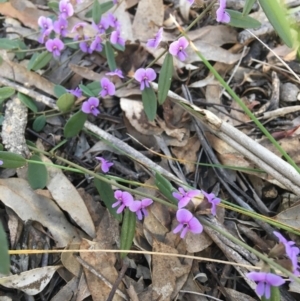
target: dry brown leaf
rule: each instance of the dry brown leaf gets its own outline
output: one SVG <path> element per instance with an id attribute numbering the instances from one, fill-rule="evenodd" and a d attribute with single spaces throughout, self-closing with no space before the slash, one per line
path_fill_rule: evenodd
<path id="1" fill-rule="evenodd" d="M 224 288 L 229 296 L 233 299 L 231 300 L 248 301 L 254 301 L 257 300 L 253 298 L 248 295 L 245 294 L 237 291 L 233 289 L 224 287 Z"/>
<path id="2" fill-rule="evenodd" d="M 188 260 L 181 262 L 178 257 L 173 257 L 153 256 L 152 262 L 153 262 L 152 276 L 153 294 L 153 300 L 168 301 L 173 299 L 181 288 L 186 280 L 191 269 L 191 265 L 192 261 Z M 166 253 L 178 253 L 176 249 L 160 242 L 153 240 L 153 252 Z"/>
<path id="3" fill-rule="evenodd" d="M 291 226 L 295 228 L 300 229 L 300 201 L 293 206 L 281 212 L 272 219 L 274 219 L 287 225 Z"/>
<path id="4" fill-rule="evenodd" d="M 164 14 L 164 8 L 162 0 L 141 0 L 139 2 L 137 10 L 134 18 L 133 25 L 132 24 L 134 39 L 140 40 L 144 42 L 153 37 L 157 32 L 158 28 L 162 26 L 163 22 Z"/>
<path id="5" fill-rule="evenodd" d="M 173 146 L 172 151 L 177 159 L 186 160 L 182 163 L 185 167 L 185 169 L 187 174 L 195 171 L 196 166 L 195 163 L 197 160 L 197 153 L 200 147 L 200 142 L 197 136 L 196 136 L 189 138 L 188 143 L 183 147 L 174 147 Z M 190 161 L 188 162 L 184 162 L 186 161 Z"/>
<path id="6" fill-rule="evenodd" d="M 56 247 L 64 247 L 73 240 L 74 241 L 79 240 L 78 231 L 67 220 L 64 214 L 53 200 L 46 198 L 35 193 L 29 186 L 28 182 L 22 179 L 14 178 L 8 179 L 0 179 L 0 198 L 2 202 L 16 212 L 17 215 L 24 221 L 32 220 L 40 222 L 44 227 L 48 228 L 56 243 Z"/>

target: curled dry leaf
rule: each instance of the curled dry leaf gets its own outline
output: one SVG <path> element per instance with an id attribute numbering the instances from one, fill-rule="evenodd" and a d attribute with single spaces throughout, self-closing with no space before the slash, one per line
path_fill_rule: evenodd
<path id="1" fill-rule="evenodd" d="M 38 268 L 10 276 L 0 278 L 0 284 L 7 288 L 11 288 L 20 290 L 29 295 L 35 295 L 41 292 L 46 286 L 52 278 L 57 269 L 58 269 L 62 266 L 48 266 L 46 267 Z"/>

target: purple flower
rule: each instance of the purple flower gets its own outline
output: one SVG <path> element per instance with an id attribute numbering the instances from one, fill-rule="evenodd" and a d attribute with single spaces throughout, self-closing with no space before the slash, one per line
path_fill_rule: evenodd
<path id="1" fill-rule="evenodd" d="M 106 20 L 108 24 L 108 25 L 114 28 L 118 29 L 120 28 L 120 24 L 115 16 L 111 13 L 110 13 L 106 16 Z"/>
<path id="2" fill-rule="evenodd" d="M 97 32 L 101 34 L 106 32 L 105 31 L 108 29 L 109 25 L 109 24 L 107 20 L 107 19 L 102 17 L 98 24 L 96 24 L 93 22 L 92 21 L 92 26 Z"/>
<path id="3" fill-rule="evenodd" d="M 114 5 L 118 4 L 118 0 L 113 0 L 113 4 L 116 4 Z"/>
<path id="4" fill-rule="evenodd" d="M 201 192 L 206 198 L 209 203 L 211 203 L 212 206 L 211 211 L 212 215 L 216 216 L 216 208 L 219 203 L 220 205 L 221 199 L 214 197 L 216 196 L 212 193 L 209 194 L 202 190 L 201 191 Z"/>
<path id="5" fill-rule="evenodd" d="M 290 259 L 292 255 L 292 246 L 296 243 L 292 241 L 288 241 L 281 235 L 282 234 L 276 231 L 273 232 L 273 233 L 279 240 L 279 242 L 283 244 L 285 248 L 286 254 Z"/>
<path id="6" fill-rule="evenodd" d="M 191 6 L 194 2 L 194 0 L 187 0 L 187 1 Z"/>
<path id="7" fill-rule="evenodd" d="M 187 232 L 189 231 L 196 234 L 196 233 L 200 233 L 203 231 L 203 227 L 197 218 L 194 217 L 191 212 L 185 209 L 179 209 L 176 214 L 176 217 L 179 223 L 179 224 L 173 231 L 175 234 L 181 231 L 182 231 L 180 237 L 184 238 Z"/>
<path id="8" fill-rule="evenodd" d="M 184 37 L 182 37 L 175 41 L 170 44 L 169 51 L 173 56 L 177 56 L 179 60 L 183 61 L 187 58 L 187 54 L 185 50 L 188 46 L 189 44 L 188 40 Z"/>
<path id="9" fill-rule="evenodd" d="M 97 160 L 101 161 L 101 168 L 103 172 L 103 173 L 107 173 L 109 171 L 110 167 L 114 165 L 113 163 L 108 161 L 101 157 L 95 157 Z"/>
<path id="10" fill-rule="evenodd" d="M 120 78 L 124 78 L 124 77 L 121 70 L 119 69 L 117 69 L 111 72 L 106 73 L 105 75 L 112 76 L 118 76 Z"/>
<path id="11" fill-rule="evenodd" d="M 43 16 L 39 17 L 38 21 L 38 25 L 40 26 L 42 34 L 43 33 L 45 33 L 43 32 L 50 30 L 50 32 L 53 28 L 53 22 L 51 18 L 47 18 L 47 17 L 46 17 Z"/>
<path id="12" fill-rule="evenodd" d="M 148 198 L 147 198 L 140 201 L 137 200 L 131 203 L 131 204 L 129 207 L 130 211 L 135 212 L 136 212 L 137 218 L 140 220 L 144 219 L 143 218 L 143 216 L 148 216 L 148 212 L 146 209 L 146 207 L 150 206 L 153 202 L 153 200 Z"/>
<path id="13" fill-rule="evenodd" d="M 1 159 L 0 162 L 0 166 L 4 164 L 4 163 Z"/>
<path id="14" fill-rule="evenodd" d="M 120 37 L 120 32 L 118 28 L 117 30 L 112 32 L 110 38 L 110 42 L 113 44 L 118 44 L 122 46 L 125 46 L 125 41 L 124 39 Z"/>
<path id="15" fill-rule="evenodd" d="M 225 11 L 226 5 L 226 0 L 220 0 L 220 5 L 217 11 L 216 12 L 216 17 L 217 22 L 229 23 L 230 21 L 230 15 Z"/>
<path id="16" fill-rule="evenodd" d="M 92 41 L 90 45 L 90 49 L 92 52 L 95 51 L 101 52 L 103 48 L 102 44 L 101 43 L 102 41 L 100 37 L 98 36 L 97 35 L 93 41 Z"/>
<path id="17" fill-rule="evenodd" d="M 256 292 L 259 297 L 260 295 L 260 297 L 264 295 L 266 299 L 269 299 L 271 295 L 271 286 L 279 286 L 285 283 L 285 280 L 281 277 L 277 275 L 271 273 L 261 272 L 251 272 L 247 274 L 247 277 L 251 280 L 257 282 Z"/>
<path id="18" fill-rule="evenodd" d="M 61 53 L 61 52 L 64 48 L 64 44 L 59 38 L 55 38 L 53 39 L 49 39 L 46 43 L 45 45 L 47 50 L 50 52 L 52 52 L 54 57 L 59 57 Z"/>
<path id="19" fill-rule="evenodd" d="M 114 196 L 117 200 L 118 201 L 113 204 L 112 203 L 112 208 L 114 208 L 120 205 L 120 206 L 117 211 L 118 214 L 122 212 L 125 208 L 125 207 L 129 207 L 134 201 L 133 196 L 129 193 L 125 191 L 124 192 L 119 190 L 117 190 L 116 192 L 115 190 Z"/>
<path id="20" fill-rule="evenodd" d="M 87 25 L 88 24 L 84 22 L 80 22 L 76 24 L 72 27 L 71 33 L 77 32 L 77 34 L 75 35 L 73 39 L 76 41 L 81 37 L 83 37 L 83 27 Z"/>
<path id="21" fill-rule="evenodd" d="M 60 18 L 59 19 L 55 21 L 53 27 L 55 32 L 60 35 L 64 37 L 68 34 L 67 33 L 68 21 L 66 19 Z"/>
<path id="22" fill-rule="evenodd" d="M 106 97 L 104 96 L 109 95 L 111 96 L 115 94 L 115 88 L 114 84 L 107 78 L 105 77 L 101 79 L 101 85 L 102 89 L 100 93 L 101 97 Z"/>
<path id="23" fill-rule="evenodd" d="M 77 88 L 68 90 L 66 91 L 70 93 L 78 98 L 80 98 L 82 95 L 82 91 L 78 86 Z"/>
<path id="24" fill-rule="evenodd" d="M 81 41 L 79 44 L 79 48 L 80 48 L 82 52 L 91 54 L 92 52 L 93 54 L 93 49 L 91 49 L 91 42 L 89 41 Z M 86 40 L 89 38 L 86 36 L 84 36 L 84 40 Z"/>
<path id="25" fill-rule="evenodd" d="M 199 190 L 191 190 L 187 192 L 181 187 L 178 188 L 179 192 L 174 192 L 172 193 L 173 197 L 174 197 L 179 201 L 178 206 L 179 210 L 180 209 L 186 206 L 192 198 L 201 194 L 201 191 Z"/>
<path id="26" fill-rule="evenodd" d="M 163 32 L 163 28 L 160 28 L 153 39 L 149 39 L 147 42 L 147 45 L 148 47 L 157 48 L 157 47 L 161 41 L 162 40 Z"/>
<path id="27" fill-rule="evenodd" d="M 97 116 L 100 112 L 97 108 L 99 105 L 99 99 L 95 97 L 90 97 L 87 101 L 83 102 L 81 110 L 85 113 L 87 114 L 91 114 L 95 116 Z"/>
<path id="28" fill-rule="evenodd" d="M 70 0 L 62 0 L 59 2 L 59 6 L 60 16 L 61 18 L 66 19 L 69 17 L 71 17 L 74 13 L 73 5 L 68 1 Z"/>
<path id="29" fill-rule="evenodd" d="M 143 69 L 145 68 L 140 68 L 135 72 L 134 77 L 139 83 L 140 81 L 140 90 L 144 90 L 145 86 L 149 88 L 150 86 L 149 82 L 155 80 L 156 76 L 156 75 L 155 71 L 151 68 Z"/>
<path id="30" fill-rule="evenodd" d="M 299 270 L 298 260 L 298 256 L 300 252 L 300 249 L 297 247 L 291 247 L 290 259 L 291 261 L 294 275 L 298 276 L 300 275 Z"/>

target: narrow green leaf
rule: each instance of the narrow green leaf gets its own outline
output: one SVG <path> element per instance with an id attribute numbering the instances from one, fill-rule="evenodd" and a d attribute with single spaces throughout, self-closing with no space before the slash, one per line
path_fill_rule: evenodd
<path id="1" fill-rule="evenodd" d="M 38 132 L 42 131 L 46 123 L 46 117 L 43 115 L 40 116 L 36 118 L 35 119 L 33 123 L 33 130 L 37 132 Z"/>
<path id="2" fill-rule="evenodd" d="M 244 15 L 242 16 L 245 16 L 249 14 L 253 6 L 256 1 L 257 0 L 246 0 L 245 6 L 244 6 L 242 14 Z"/>
<path id="3" fill-rule="evenodd" d="M 116 70 L 117 66 L 116 65 L 114 51 L 112 47 L 112 46 L 109 41 L 106 41 L 105 46 L 105 52 L 108 64 L 111 71 L 112 71 Z"/>
<path id="4" fill-rule="evenodd" d="M 58 99 L 56 103 L 61 112 L 65 113 L 66 112 L 70 110 L 73 106 L 75 102 L 75 96 L 69 93 L 64 93 L 66 94 L 61 95 Z"/>
<path id="5" fill-rule="evenodd" d="M 100 92 L 102 89 L 99 81 L 96 81 L 92 82 L 86 85 L 86 87 L 90 90 L 93 95 L 98 96 Z"/>
<path id="6" fill-rule="evenodd" d="M 235 27 L 242 28 L 256 28 L 262 25 L 261 24 L 261 23 L 255 19 L 249 16 L 245 16 L 241 13 L 237 11 L 226 9 L 226 12 L 228 12 L 230 16 L 230 21 L 228 24 Z"/>
<path id="7" fill-rule="evenodd" d="M 55 85 L 54 88 L 54 92 L 55 96 L 59 98 L 61 96 L 66 93 L 67 93 L 67 92 L 66 88 L 60 85 Z"/>
<path id="8" fill-rule="evenodd" d="M 143 102 L 144 110 L 149 121 L 154 121 L 154 120 L 156 116 L 157 106 L 157 102 L 156 95 L 154 91 L 151 86 L 149 88 L 145 87 L 145 88 L 142 92 L 142 100 Z"/>
<path id="9" fill-rule="evenodd" d="M 172 79 L 173 71 L 173 57 L 169 52 L 165 57 L 161 70 L 159 77 L 158 86 L 158 102 L 161 106 L 162 105 L 166 99 L 168 92 L 170 88 Z"/>
<path id="10" fill-rule="evenodd" d="M 121 250 L 130 250 L 133 240 L 135 232 L 136 218 L 136 214 L 128 209 L 127 207 L 125 210 L 121 231 L 120 246 Z M 127 253 L 121 253 L 121 258 L 122 258 L 126 257 Z"/>
<path id="11" fill-rule="evenodd" d="M 26 163 L 27 161 L 20 155 L 13 153 L 4 151 L 0 151 L 0 160 L 4 162 L 3 163 L 1 166 L 1 167 L 6 168 L 17 168 L 22 167 L 27 164 Z"/>
<path id="12" fill-rule="evenodd" d="M 8 0 L 0 0 L 0 3 L 4 3 L 8 2 Z"/>
<path id="13" fill-rule="evenodd" d="M 34 113 L 38 112 L 38 109 L 35 103 L 32 98 L 22 93 L 18 92 L 18 97 L 24 105 L 28 107 L 31 111 L 36 112 Z"/>
<path id="14" fill-rule="evenodd" d="M 36 71 L 41 69 L 47 65 L 50 61 L 52 58 L 52 53 L 45 51 L 39 54 L 39 55 L 35 57 L 35 61 L 30 64 L 31 65 L 27 67 L 29 70 L 33 70 Z M 30 66 L 30 69 L 29 68 Z"/>
<path id="15" fill-rule="evenodd" d="M 293 46 L 293 41 L 290 29 L 290 23 L 288 17 L 287 9 L 286 8 L 281 0 L 259 0 L 259 2 L 268 19 L 280 37 L 288 47 L 292 48 Z"/>
<path id="16" fill-rule="evenodd" d="M 114 192 L 110 184 L 107 183 L 97 178 L 94 178 L 94 184 L 99 194 L 101 199 L 105 204 L 108 210 L 112 216 L 114 216 L 120 223 L 122 220 L 122 214 L 116 214 L 117 208 L 112 208 L 112 204 L 116 202 L 116 200 L 114 197 Z"/>
<path id="17" fill-rule="evenodd" d="M 80 84 L 79 87 L 86 96 L 94 97 L 98 95 L 98 94 L 96 95 L 86 86 L 82 84 Z"/>
<path id="18" fill-rule="evenodd" d="M 59 10 L 59 3 L 56 1 L 51 1 L 49 2 L 48 3 L 48 7 L 52 9 L 53 11 L 58 12 Z"/>
<path id="19" fill-rule="evenodd" d="M 82 129 L 87 118 L 87 114 L 84 113 L 80 110 L 71 117 L 67 122 L 64 128 L 64 135 L 66 138 L 70 138 L 77 135 Z"/>
<path id="20" fill-rule="evenodd" d="M 17 50 L 15 53 L 18 59 L 19 60 L 23 60 L 25 58 L 26 54 L 27 53 L 23 51 L 23 49 L 24 50 L 28 49 L 27 45 L 23 42 L 25 41 L 19 40 L 18 41 L 18 49 L 21 50 L 22 50 L 22 51 L 18 52 Z"/>
<path id="21" fill-rule="evenodd" d="M 117 49 L 118 50 L 124 52 L 125 48 L 125 46 L 118 44 L 112 44 L 113 48 Z"/>
<path id="22" fill-rule="evenodd" d="M 94 0 L 92 11 L 92 18 L 94 22 L 94 23 L 98 24 L 100 22 L 101 16 L 101 8 L 98 0 Z"/>
<path id="23" fill-rule="evenodd" d="M 10 258 L 8 252 L 8 243 L 7 239 L 6 234 L 3 227 L 1 221 L 0 223 L 0 273 L 5 275 L 9 274 L 10 268 Z"/>
<path id="24" fill-rule="evenodd" d="M 0 104 L 5 100 L 9 98 L 15 94 L 15 89 L 14 89 L 10 87 L 3 87 L 1 88 L 0 89 Z"/>
<path id="25" fill-rule="evenodd" d="M 46 186 L 48 177 L 48 174 L 46 166 L 42 164 L 37 164 L 30 162 L 28 164 L 28 170 L 27 175 L 28 181 L 32 189 L 42 189 Z M 37 155 L 31 155 L 30 160 L 34 161 L 43 162 L 39 156 Z"/>
<path id="26" fill-rule="evenodd" d="M 176 205 L 178 205 L 178 201 L 177 199 L 173 197 L 172 192 L 176 191 L 176 190 L 168 180 L 160 174 L 156 172 L 155 177 L 155 184 L 161 193 L 172 203 Z"/>
<path id="27" fill-rule="evenodd" d="M 111 1 L 106 2 L 102 3 L 100 5 L 100 13 L 101 15 L 105 13 L 111 9 L 114 5 L 115 4 Z M 93 16 L 93 9 L 92 9 L 88 11 L 85 15 L 86 18 L 92 18 Z"/>
<path id="28" fill-rule="evenodd" d="M 19 47 L 18 42 L 18 40 L 12 40 L 8 38 L 0 38 L 0 49 L 4 49 L 8 50 L 13 49 L 17 49 Z"/>
<path id="29" fill-rule="evenodd" d="M 39 55 L 38 51 L 37 53 L 36 51 L 31 57 L 30 61 L 29 61 L 27 66 L 27 70 L 31 70 L 36 60 Z"/>

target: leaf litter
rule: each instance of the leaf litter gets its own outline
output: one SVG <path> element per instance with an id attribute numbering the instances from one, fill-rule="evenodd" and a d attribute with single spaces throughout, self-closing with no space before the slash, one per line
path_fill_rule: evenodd
<path id="1" fill-rule="evenodd" d="M 181 182 L 218 192 L 224 200 L 237 201 L 231 191 L 226 188 L 226 182 L 259 213 L 264 213 L 258 203 L 264 202 L 272 219 L 298 229 L 299 209 L 299 195 L 284 181 L 270 173 L 260 172 L 261 163 L 233 145 L 227 135 L 219 136 L 215 129 L 207 125 L 200 136 L 197 124 L 185 108 L 173 102 L 169 94 L 152 122 L 147 119 L 142 102 L 142 93 L 134 82 L 122 87 L 122 80 L 114 78 L 117 89 L 115 96 L 101 100 L 101 117 L 88 117 L 90 124 L 110 133 L 118 140 L 128 145 L 127 155 L 120 142 L 112 145 L 95 137 L 99 131 L 84 132 L 79 136 L 64 140 L 62 126 L 67 120 L 68 114 L 60 114 L 58 124 L 53 125 L 46 113 L 46 122 L 39 133 L 33 131 L 32 124 L 37 115 L 31 104 L 24 105 L 12 94 L 6 104 L 1 136 L 6 150 L 29 156 L 26 139 L 31 141 L 35 147 L 47 151 L 61 143 L 58 154 L 90 170 L 97 170 L 97 163 L 93 156 L 101 155 L 114 163 L 111 174 L 129 181 L 133 179 L 151 187 L 155 184 L 145 161 L 135 161 L 129 150 L 136 151 L 164 170 L 165 174 L 180 174 Z M 203 296 L 195 297 L 191 292 L 204 294 L 225 300 L 256 300 L 252 290 L 255 286 L 246 276 L 247 268 L 182 258 L 130 254 L 123 261 L 117 253 L 81 252 L 63 254 L 41 262 L 37 255 L 25 256 L 12 263 L 11 275 L 0 277 L 0 284 L 10 289 L 14 299 L 17 291 L 34 296 L 41 293 L 51 300 L 66 300 L 75 295 L 77 300 L 150 300 L 209 300 Z M 95 189 L 92 178 L 88 174 L 58 169 L 50 164 L 62 164 L 59 160 L 42 158 L 47 164 L 48 184 L 39 191 L 30 188 L 26 173 L 28 168 L 0 170 L 0 199 L 5 210 L 10 248 L 38 248 L 31 238 L 44 236 L 44 250 L 63 248 L 71 250 L 120 249 L 121 224 L 104 207 L 105 202 Z M 208 14 L 203 22 L 193 27 L 188 36 L 206 59 L 213 62 L 214 67 L 238 94 L 249 109 L 263 121 L 266 127 L 298 165 L 299 131 L 298 111 L 278 112 L 281 108 L 297 107 L 299 85 L 271 52 L 255 43 L 247 31 L 216 23 Z M 205 6 L 204 1 L 196 1 L 192 8 L 185 0 L 176 4 L 160 0 L 143 1 L 120 1 L 111 11 L 121 24 L 122 36 L 126 41 L 125 52 L 115 48 L 117 66 L 130 79 L 138 68 L 144 68 L 153 58 L 157 60 L 153 67 L 158 76 L 164 59 L 162 48 L 150 49 L 145 43 L 155 35 L 159 28 L 164 27 L 162 44 L 166 45 L 176 40 L 179 31 L 170 20 L 170 11 L 175 15 L 181 26 L 187 26 Z M 55 84 L 74 90 L 79 84 L 87 85 L 92 93 L 98 94 L 99 82 L 108 71 L 104 54 L 77 55 L 72 59 L 70 50 L 64 52 L 60 63 L 52 61 L 37 72 L 29 71 L 25 59 L 1 49 L 1 85 L 32 97 L 39 112 L 49 109 L 57 111 Z M 259 265 L 258 259 L 242 247 L 235 245 L 208 227 L 200 234 L 188 234 L 182 241 L 172 232 L 177 223 L 174 210 L 155 202 L 142 222 L 137 222 L 132 249 L 178 254 L 194 254 L 207 258 L 225 260 L 247 265 Z M 173 79 L 170 90 L 199 108 L 206 108 L 207 115 L 220 123 L 228 123 L 279 157 L 279 153 L 270 142 L 262 137 L 258 130 L 206 69 L 196 53 L 189 46 L 186 61 L 174 60 Z M 37 45 L 38 17 L 54 15 L 46 1 L 11 1 L 0 3 L 0 11 L 7 27 L 2 30 L 11 39 L 19 35 L 23 37 L 25 46 Z M 270 238 L 270 230 L 263 224 L 237 226 L 226 219 L 249 220 L 247 216 L 219 207 L 216 219 L 211 221 L 250 244 L 270 250 L 274 243 Z M 298 72 L 299 68 L 295 55 L 288 49 L 282 49 L 278 37 L 272 39 L 262 34 L 274 32 L 261 10 L 255 5 L 251 15 L 262 22 L 262 26 L 254 31 L 269 47 L 288 61 L 292 69 Z M 76 6 L 75 15 L 70 18 L 69 28 L 81 21 L 88 22 L 83 33 L 88 36 L 94 34 L 92 19 L 86 16 L 94 1 L 84 1 Z M 219 168 L 204 167 L 201 163 L 224 164 L 241 170 L 230 170 L 221 182 Z M 242 9 L 245 1 L 227 1 L 230 9 Z M 162 192 L 143 188 L 135 191 L 147 193 L 155 197 L 163 197 Z M 243 277 L 238 286 L 231 279 L 237 273 Z M 283 300 L 296 300 L 284 289 Z M 290 290 L 299 294 L 298 285 L 291 283 Z M 178 160 L 175 164 L 165 159 L 163 154 Z M 88 97 L 84 95 L 74 105 L 79 105 Z M 124 276 L 121 272 L 125 264 L 129 266 Z M 274 85 L 274 76 L 279 78 L 280 85 Z M 250 235 L 250 229 L 262 240 Z M 73 38 L 74 33 L 68 33 L 67 38 Z M 216 156 L 211 156 L 206 144 Z M 200 273 L 206 275 L 201 283 Z M 298 245 L 300 239 L 292 237 Z M 33 222 L 35 227 L 27 226 Z"/>

